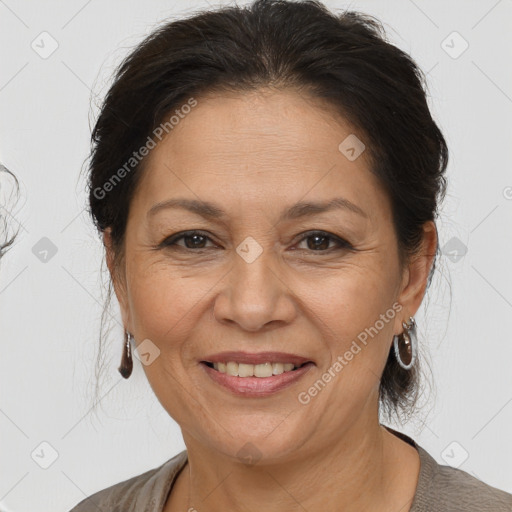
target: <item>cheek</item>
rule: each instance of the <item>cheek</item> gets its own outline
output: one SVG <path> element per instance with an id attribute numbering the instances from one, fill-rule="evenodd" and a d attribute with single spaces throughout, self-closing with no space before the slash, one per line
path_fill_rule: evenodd
<path id="1" fill-rule="evenodd" d="M 356 338 L 358 334 L 371 326 L 392 307 L 394 286 L 392 279 L 385 275 L 391 275 L 368 265 L 339 270 L 331 275 L 318 280 L 308 278 L 302 285 L 304 301 L 314 314 L 313 318 L 317 318 L 319 325 L 325 329 L 325 339 L 330 339 L 337 349 L 342 350 L 345 344 Z"/>
<path id="2" fill-rule="evenodd" d="M 148 265 L 142 261 L 138 266 L 135 262 L 129 270 L 129 307 L 134 331 L 141 337 L 151 339 L 163 351 L 175 350 L 193 327 L 195 308 L 201 308 L 201 301 L 210 287 L 208 283 L 198 278 L 184 278 L 182 273 L 178 273 L 167 266 L 159 264 Z"/>
<path id="3" fill-rule="evenodd" d="M 318 335 L 323 344 L 322 350 L 328 355 L 317 373 L 306 380 L 303 389 L 302 400 L 307 399 L 312 416 L 321 417 L 324 424 L 329 426 L 326 431 L 326 435 L 330 435 L 332 425 L 338 425 L 347 418 L 355 418 L 361 411 L 362 404 L 371 396 L 377 397 L 381 374 L 384 368 L 392 339 L 393 319 L 398 313 L 394 307 L 393 283 L 381 273 L 366 267 L 344 272 L 335 277 L 324 280 L 320 283 L 309 281 L 307 304 L 311 307 L 310 318 L 315 324 Z"/>
<path id="4" fill-rule="evenodd" d="M 394 317 L 399 314 L 394 306 L 392 271 L 387 274 L 374 266 L 369 266 L 347 269 L 335 276 L 313 285 L 310 281 L 308 304 L 312 307 L 311 318 L 316 324 L 326 357 L 318 374 L 308 380 L 308 385 L 322 389 L 313 406 L 325 414 L 325 421 L 336 423 L 340 418 L 354 414 L 370 395 L 376 396 L 382 372 L 384 368 L 392 339 Z M 330 383 L 324 387 L 315 383 L 323 377 Z"/>

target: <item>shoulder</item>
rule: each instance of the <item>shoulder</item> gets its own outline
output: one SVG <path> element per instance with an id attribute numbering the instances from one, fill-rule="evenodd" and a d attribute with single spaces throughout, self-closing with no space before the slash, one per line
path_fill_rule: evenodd
<path id="1" fill-rule="evenodd" d="M 187 452 L 184 450 L 158 467 L 118 483 L 95 493 L 77 504 L 70 512 L 88 512 L 92 510 L 104 512 L 152 511 L 157 512 L 162 510 L 171 486 L 178 472 L 183 468 L 187 461 Z"/>
<path id="2" fill-rule="evenodd" d="M 434 458 L 420 446 L 416 445 L 420 455 L 421 463 L 420 475 L 417 492 L 410 512 L 433 512 L 437 511 L 450 512 L 512 512 L 512 494 L 491 486 L 462 470 L 454 467 L 438 464 Z"/>

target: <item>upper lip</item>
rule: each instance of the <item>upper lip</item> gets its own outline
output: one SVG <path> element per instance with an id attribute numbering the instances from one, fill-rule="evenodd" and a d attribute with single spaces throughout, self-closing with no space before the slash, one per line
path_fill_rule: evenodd
<path id="1" fill-rule="evenodd" d="M 253 353 L 237 351 L 227 351 L 206 356 L 202 361 L 214 363 L 223 362 L 230 362 L 230 361 L 247 364 L 262 364 L 267 362 L 276 363 L 292 363 L 296 366 L 300 366 L 303 364 L 311 361 L 310 359 L 294 354 L 279 352 L 265 352 Z"/>

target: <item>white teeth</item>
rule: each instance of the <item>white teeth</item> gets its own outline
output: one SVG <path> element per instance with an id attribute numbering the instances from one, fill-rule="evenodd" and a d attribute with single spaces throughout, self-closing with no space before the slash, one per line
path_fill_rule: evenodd
<path id="1" fill-rule="evenodd" d="M 241 377 L 252 377 L 254 374 L 254 365 L 250 364 L 239 363 L 238 366 L 238 376 Z"/>
<path id="2" fill-rule="evenodd" d="M 268 377 L 272 376 L 272 364 L 270 363 L 263 363 L 265 364 L 260 364 L 254 365 L 254 376 L 259 377 Z"/>
<path id="3" fill-rule="evenodd" d="M 235 362 L 228 362 L 226 368 L 226 373 L 229 375 L 234 376 L 238 376 L 239 365 Z"/>
<path id="4" fill-rule="evenodd" d="M 273 375 L 278 375 L 283 373 L 284 371 L 284 365 L 281 363 L 273 363 L 272 366 L 272 371 Z"/>
<path id="5" fill-rule="evenodd" d="M 248 377 L 270 377 L 273 375 L 279 375 L 285 372 L 294 370 L 295 366 L 293 363 L 273 363 L 269 362 L 254 365 L 230 361 L 225 363 L 223 362 L 213 363 L 214 369 L 222 373 L 232 376 L 238 376 L 243 378 Z"/>

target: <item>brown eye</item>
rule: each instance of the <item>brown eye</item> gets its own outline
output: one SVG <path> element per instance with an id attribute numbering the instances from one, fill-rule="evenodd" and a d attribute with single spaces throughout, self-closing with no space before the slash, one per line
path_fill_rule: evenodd
<path id="1" fill-rule="evenodd" d="M 165 239 L 160 245 L 160 247 L 169 247 L 176 246 L 188 249 L 195 250 L 193 249 L 199 250 L 209 248 L 204 245 L 211 238 L 200 232 L 194 231 L 189 232 L 184 232 L 173 235 Z M 183 240 L 185 244 L 179 244 L 176 242 Z"/>
<path id="2" fill-rule="evenodd" d="M 192 234 L 194 235 L 189 235 L 182 237 L 185 242 L 185 246 L 188 248 L 193 248 L 191 249 L 200 248 L 204 248 L 205 243 L 207 238 L 202 235 L 198 234 Z"/>
<path id="3" fill-rule="evenodd" d="M 352 248 L 350 244 L 344 240 L 338 237 L 325 232 L 318 231 L 316 232 L 309 233 L 301 239 L 299 243 L 306 241 L 307 246 L 307 250 L 318 252 L 326 252 L 332 249 L 347 249 Z M 334 241 L 336 245 L 334 247 L 330 247 L 330 244 Z"/>

